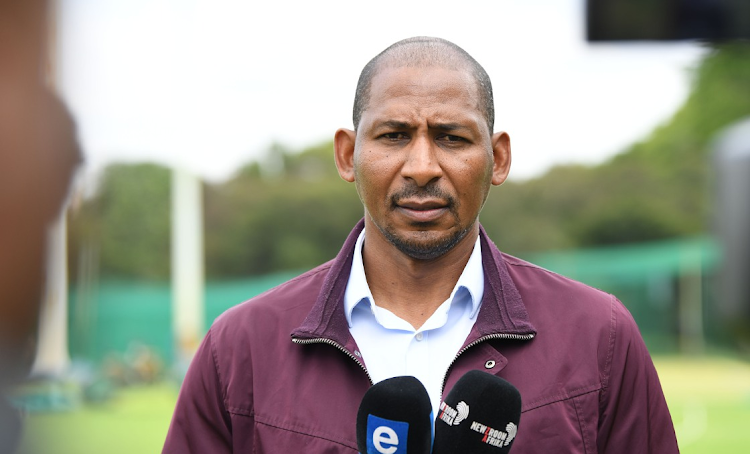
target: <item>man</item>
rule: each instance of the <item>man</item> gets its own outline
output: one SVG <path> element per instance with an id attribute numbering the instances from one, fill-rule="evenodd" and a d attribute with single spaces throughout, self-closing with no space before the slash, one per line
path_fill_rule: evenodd
<path id="1" fill-rule="evenodd" d="M 522 417 L 513 453 L 678 453 L 672 424 L 653 365 L 632 317 L 614 297 L 501 253 L 482 230 L 477 218 L 491 186 L 505 181 L 511 161 L 509 136 L 503 132 L 493 133 L 494 115 L 490 78 L 476 61 L 456 45 L 436 38 L 412 38 L 395 44 L 373 59 L 362 71 L 354 102 L 354 129 L 335 132 L 335 161 L 342 179 L 354 183 L 365 208 L 364 219 L 355 228 L 335 259 L 224 313 L 211 327 L 186 376 L 163 452 L 356 453 L 355 422 L 359 402 L 371 384 L 396 375 L 415 375 L 427 388 L 433 407 L 467 370 L 478 369 L 503 377 L 519 389 L 523 399 Z"/>

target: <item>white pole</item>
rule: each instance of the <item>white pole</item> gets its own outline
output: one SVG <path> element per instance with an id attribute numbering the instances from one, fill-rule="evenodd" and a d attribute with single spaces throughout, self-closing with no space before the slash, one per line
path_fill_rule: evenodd
<path id="1" fill-rule="evenodd" d="M 67 251 L 66 200 L 61 210 L 61 215 L 49 228 L 47 236 L 47 256 L 45 290 L 40 313 L 38 341 L 35 360 L 32 370 L 32 375 L 44 375 L 58 377 L 65 373 L 70 365 L 68 346 Z M 58 64 L 58 0 L 51 0 L 48 4 L 46 22 L 47 38 L 46 55 L 47 65 L 46 82 L 52 89 L 56 89 L 58 74 L 57 70 Z"/>
<path id="2" fill-rule="evenodd" d="M 70 362 L 68 346 L 67 270 L 66 217 L 64 210 L 57 222 L 50 227 L 48 235 L 46 281 L 45 293 L 40 315 L 39 334 L 35 361 L 32 371 L 32 375 L 60 376 L 68 369 Z"/>
<path id="3" fill-rule="evenodd" d="M 202 203 L 201 181 L 197 176 L 183 169 L 174 169 L 172 173 L 171 271 L 172 279 L 172 314 L 177 366 L 184 371 L 195 352 L 204 334 L 204 269 Z"/>

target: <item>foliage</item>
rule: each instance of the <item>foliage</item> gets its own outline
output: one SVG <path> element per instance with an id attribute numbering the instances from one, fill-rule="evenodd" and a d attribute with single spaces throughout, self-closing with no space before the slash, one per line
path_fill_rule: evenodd
<path id="1" fill-rule="evenodd" d="M 608 162 L 595 167 L 565 166 L 555 168 L 542 177 L 522 183 L 511 182 L 500 188 L 489 199 L 482 216 L 483 223 L 492 236 L 500 241 L 500 246 L 511 253 L 645 241 L 705 233 L 711 226 L 712 177 L 711 150 L 712 140 L 721 129 L 750 114 L 750 46 L 746 43 L 732 43 L 713 48 L 695 71 L 692 91 L 686 102 L 670 121 L 658 128 L 645 140 L 637 143 Z"/>
<path id="2" fill-rule="evenodd" d="M 207 273 L 210 278 L 230 278 L 269 273 L 277 270 L 302 269 L 330 260 L 335 256 L 352 225 L 362 216 L 363 210 L 354 188 L 339 178 L 333 162 L 332 141 L 295 153 L 275 144 L 271 147 L 265 164 L 251 163 L 240 169 L 234 177 L 224 183 L 204 185 L 205 260 Z M 153 164 L 115 164 L 107 167 L 94 197 L 84 202 L 80 208 L 71 212 L 69 218 L 69 241 L 71 278 L 75 279 L 83 263 L 81 250 L 97 250 L 98 268 L 101 277 L 132 278 L 146 280 L 165 280 L 169 278 L 170 218 L 170 174 L 167 168 Z"/>
<path id="3" fill-rule="evenodd" d="M 117 276 L 151 280 L 165 280 L 169 275 L 170 243 L 170 173 L 167 168 L 154 164 L 112 164 L 105 169 L 95 196 L 84 203 L 80 209 L 71 213 L 69 218 L 71 271 L 74 277 L 78 268 L 79 252 L 89 249 L 97 251 L 98 272 L 102 277 Z"/>
<path id="4" fill-rule="evenodd" d="M 712 187 L 711 140 L 723 128 L 750 113 L 750 44 L 735 43 L 713 48 L 695 70 L 692 91 L 684 106 L 668 121 L 649 136 L 600 166 L 559 166 L 540 177 L 527 181 L 509 181 L 492 191 L 480 218 L 484 227 L 503 250 L 515 254 L 538 251 L 637 242 L 704 233 L 710 227 Z M 309 268 L 334 257 L 350 228 L 364 213 L 353 186 L 339 179 L 333 160 L 333 143 L 328 141 L 297 153 L 279 144 L 271 144 L 263 161 L 246 164 L 227 182 L 205 185 L 205 247 L 207 275 L 212 279 L 242 277 L 282 270 Z M 169 275 L 169 170 L 151 164 L 133 165 L 118 164 L 107 168 L 97 195 L 70 216 L 72 258 L 85 244 L 99 250 L 100 274 L 163 280 Z"/>
<path id="5" fill-rule="evenodd" d="M 289 164 L 287 174 L 268 179 L 239 176 L 226 183 L 206 188 L 206 268 L 209 277 L 226 278 L 262 274 L 278 270 L 307 268 L 331 259 L 336 255 L 353 224 L 362 216 L 362 207 L 353 188 L 338 178 L 321 173 L 311 176 L 310 169 L 324 169 L 312 150 L 311 154 L 304 153 L 296 160 Z M 332 163 L 326 163 L 330 167 L 336 170 Z"/>

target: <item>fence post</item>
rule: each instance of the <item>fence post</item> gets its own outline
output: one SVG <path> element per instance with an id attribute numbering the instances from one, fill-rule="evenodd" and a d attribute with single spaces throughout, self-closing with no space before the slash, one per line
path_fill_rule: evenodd
<path id="1" fill-rule="evenodd" d="M 172 176 L 171 261 L 172 291 L 172 307 L 173 333 L 175 340 L 175 363 L 179 371 L 185 371 L 204 334 L 204 264 L 202 199 L 201 180 L 195 175 L 183 169 L 173 169 Z"/>

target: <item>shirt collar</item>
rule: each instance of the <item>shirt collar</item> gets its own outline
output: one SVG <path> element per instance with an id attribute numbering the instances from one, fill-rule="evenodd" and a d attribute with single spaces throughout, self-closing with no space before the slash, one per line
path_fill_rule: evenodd
<path id="1" fill-rule="evenodd" d="M 362 257 L 362 249 L 364 241 L 364 229 L 357 239 L 355 246 L 350 274 L 344 296 L 344 306 L 346 319 L 349 327 L 352 327 L 352 313 L 355 307 L 361 302 L 372 303 L 373 298 L 366 279 Z M 470 318 L 475 318 L 479 310 L 484 291 L 484 271 L 482 265 L 482 259 L 480 239 L 477 238 L 473 251 L 449 298 L 452 302 L 459 289 L 464 288 L 469 292 L 472 307 Z"/>

